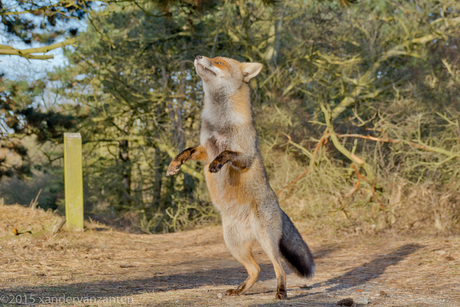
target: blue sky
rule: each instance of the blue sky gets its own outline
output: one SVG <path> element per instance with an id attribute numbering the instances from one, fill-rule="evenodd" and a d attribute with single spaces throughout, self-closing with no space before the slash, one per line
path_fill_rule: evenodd
<path id="1" fill-rule="evenodd" d="M 12 56 L 0 55 L 0 72 L 5 73 L 7 78 L 12 79 L 24 78 L 31 79 L 38 79 L 42 78 L 46 75 L 46 71 L 52 70 L 56 67 L 61 66 L 66 64 L 66 57 L 63 55 L 62 48 L 58 48 L 45 54 L 54 54 L 54 59 L 46 60 L 27 60 L 24 58 L 17 56 Z M 6 45 L 21 49 L 41 47 L 45 45 L 35 42 L 30 45 L 27 45 L 17 38 L 7 34 L 2 23 L 0 25 L 0 44 Z M 56 28 L 61 29 L 79 28 L 79 33 L 84 32 L 87 26 L 86 20 L 72 20 L 66 23 L 57 20 Z M 6 0 L 3 4 L 13 12 L 16 4 L 15 0 Z M 42 20 L 40 17 L 28 14 L 21 15 L 32 20 L 36 20 L 38 25 Z M 41 29 L 39 27 L 33 32 L 42 33 L 48 30 L 44 29 Z M 65 37 L 58 37 L 54 43 L 60 42 L 66 39 Z M 53 3 L 53 0 L 47 2 Z"/>

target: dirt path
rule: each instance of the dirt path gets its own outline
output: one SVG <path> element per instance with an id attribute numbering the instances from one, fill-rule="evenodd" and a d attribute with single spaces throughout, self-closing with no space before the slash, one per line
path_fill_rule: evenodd
<path id="1" fill-rule="evenodd" d="M 284 302 L 274 301 L 275 279 L 273 268 L 261 249 L 255 249 L 255 258 L 261 264 L 262 272 L 257 282 L 248 295 L 237 297 L 222 297 L 226 289 L 233 287 L 247 278 L 245 270 L 229 253 L 224 245 L 220 227 L 211 227 L 194 231 L 161 235 L 137 235 L 118 232 L 92 225 L 83 233 L 60 232 L 53 237 L 46 231 L 36 231 L 37 224 L 30 224 L 27 211 L 21 212 L 20 217 L 0 208 L 1 217 L 0 260 L 2 270 L 0 274 L 0 298 L 4 305 L 18 305 L 22 304 L 68 306 L 119 306 L 123 305 L 138 306 L 336 306 L 337 302 L 345 298 L 353 298 L 356 306 L 366 305 L 375 306 L 460 306 L 460 236 L 444 238 L 362 237 L 348 237 L 333 239 L 306 238 L 315 256 L 317 267 L 316 277 L 307 282 L 308 287 L 287 268 L 288 300 Z M 31 228 L 33 234 L 11 235 L 13 224 Z M 39 213 L 40 220 L 51 220 L 50 213 Z"/>

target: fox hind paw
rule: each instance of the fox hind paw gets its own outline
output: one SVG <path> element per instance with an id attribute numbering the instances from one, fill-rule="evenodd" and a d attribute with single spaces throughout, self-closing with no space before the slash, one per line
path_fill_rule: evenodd
<path id="1" fill-rule="evenodd" d="M 226 291 L 225 295 L 230 296 L 237 296 L 239 295 L 236 289 L 230 289 Z"/>
<path id="2" fill-rule="evenodd" d="M 281 300 L 285 300 L 287 299 L 287 295 L 285 291 L 278 291 L 276 294 L 275 298 Z"/>

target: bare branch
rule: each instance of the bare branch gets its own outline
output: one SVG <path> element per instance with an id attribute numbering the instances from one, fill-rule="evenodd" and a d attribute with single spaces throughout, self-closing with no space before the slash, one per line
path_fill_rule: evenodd
<path id="1" fill-rule="evenodd" d="M 321 109 L 324 114 L 327 128 L 329 129 L 330 138 L 337 150 L 338 150 L 349 159 L 354 162 L 363 167 L 366 172 L 368 182 L 373 183 L 375 177 L 371 167 L 363 160 L 348 150 L 340 143 L 331 123 L 331 113 L 326 108 L 322 102 L 320 105 Z"/>
<path id="2" fill-rule="evenodd" d="M 53 59 L 55 55 L 35 55 L 32 53 L 46 53 L 52 50 L 60 48 L 65 46 L 74 44 L 77 40 L 74 38 L 70 38 L 62 42 L 53 44 L 48 46 L 34 48 L 22 49 L 15 49 L 12 47 L 4 45 L 0 45 L 0 55 L 15 55 L 29 59 L 41 59 L 39 60 Z"/>

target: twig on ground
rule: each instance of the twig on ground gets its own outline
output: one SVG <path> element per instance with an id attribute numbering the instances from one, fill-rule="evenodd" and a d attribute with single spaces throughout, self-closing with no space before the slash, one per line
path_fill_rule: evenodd
<path id="1" fill-rule="evenodd" d="M 38 199 L 41 193 L 42 189 L 40 189 L 36 197 L 34 198 L 36 199 L 32 199 L 30 205 L 28 206 L 32 209 L 35 209 L 38 203 Z"/>
<path id="2" fill-rule="evenodd" d="M 54 226 L 52 231 L 52 235 L 56 235 L 62 228 L 66 222 L 66 219 L 65 218 L 61 218 L 61 221 Z"/>

